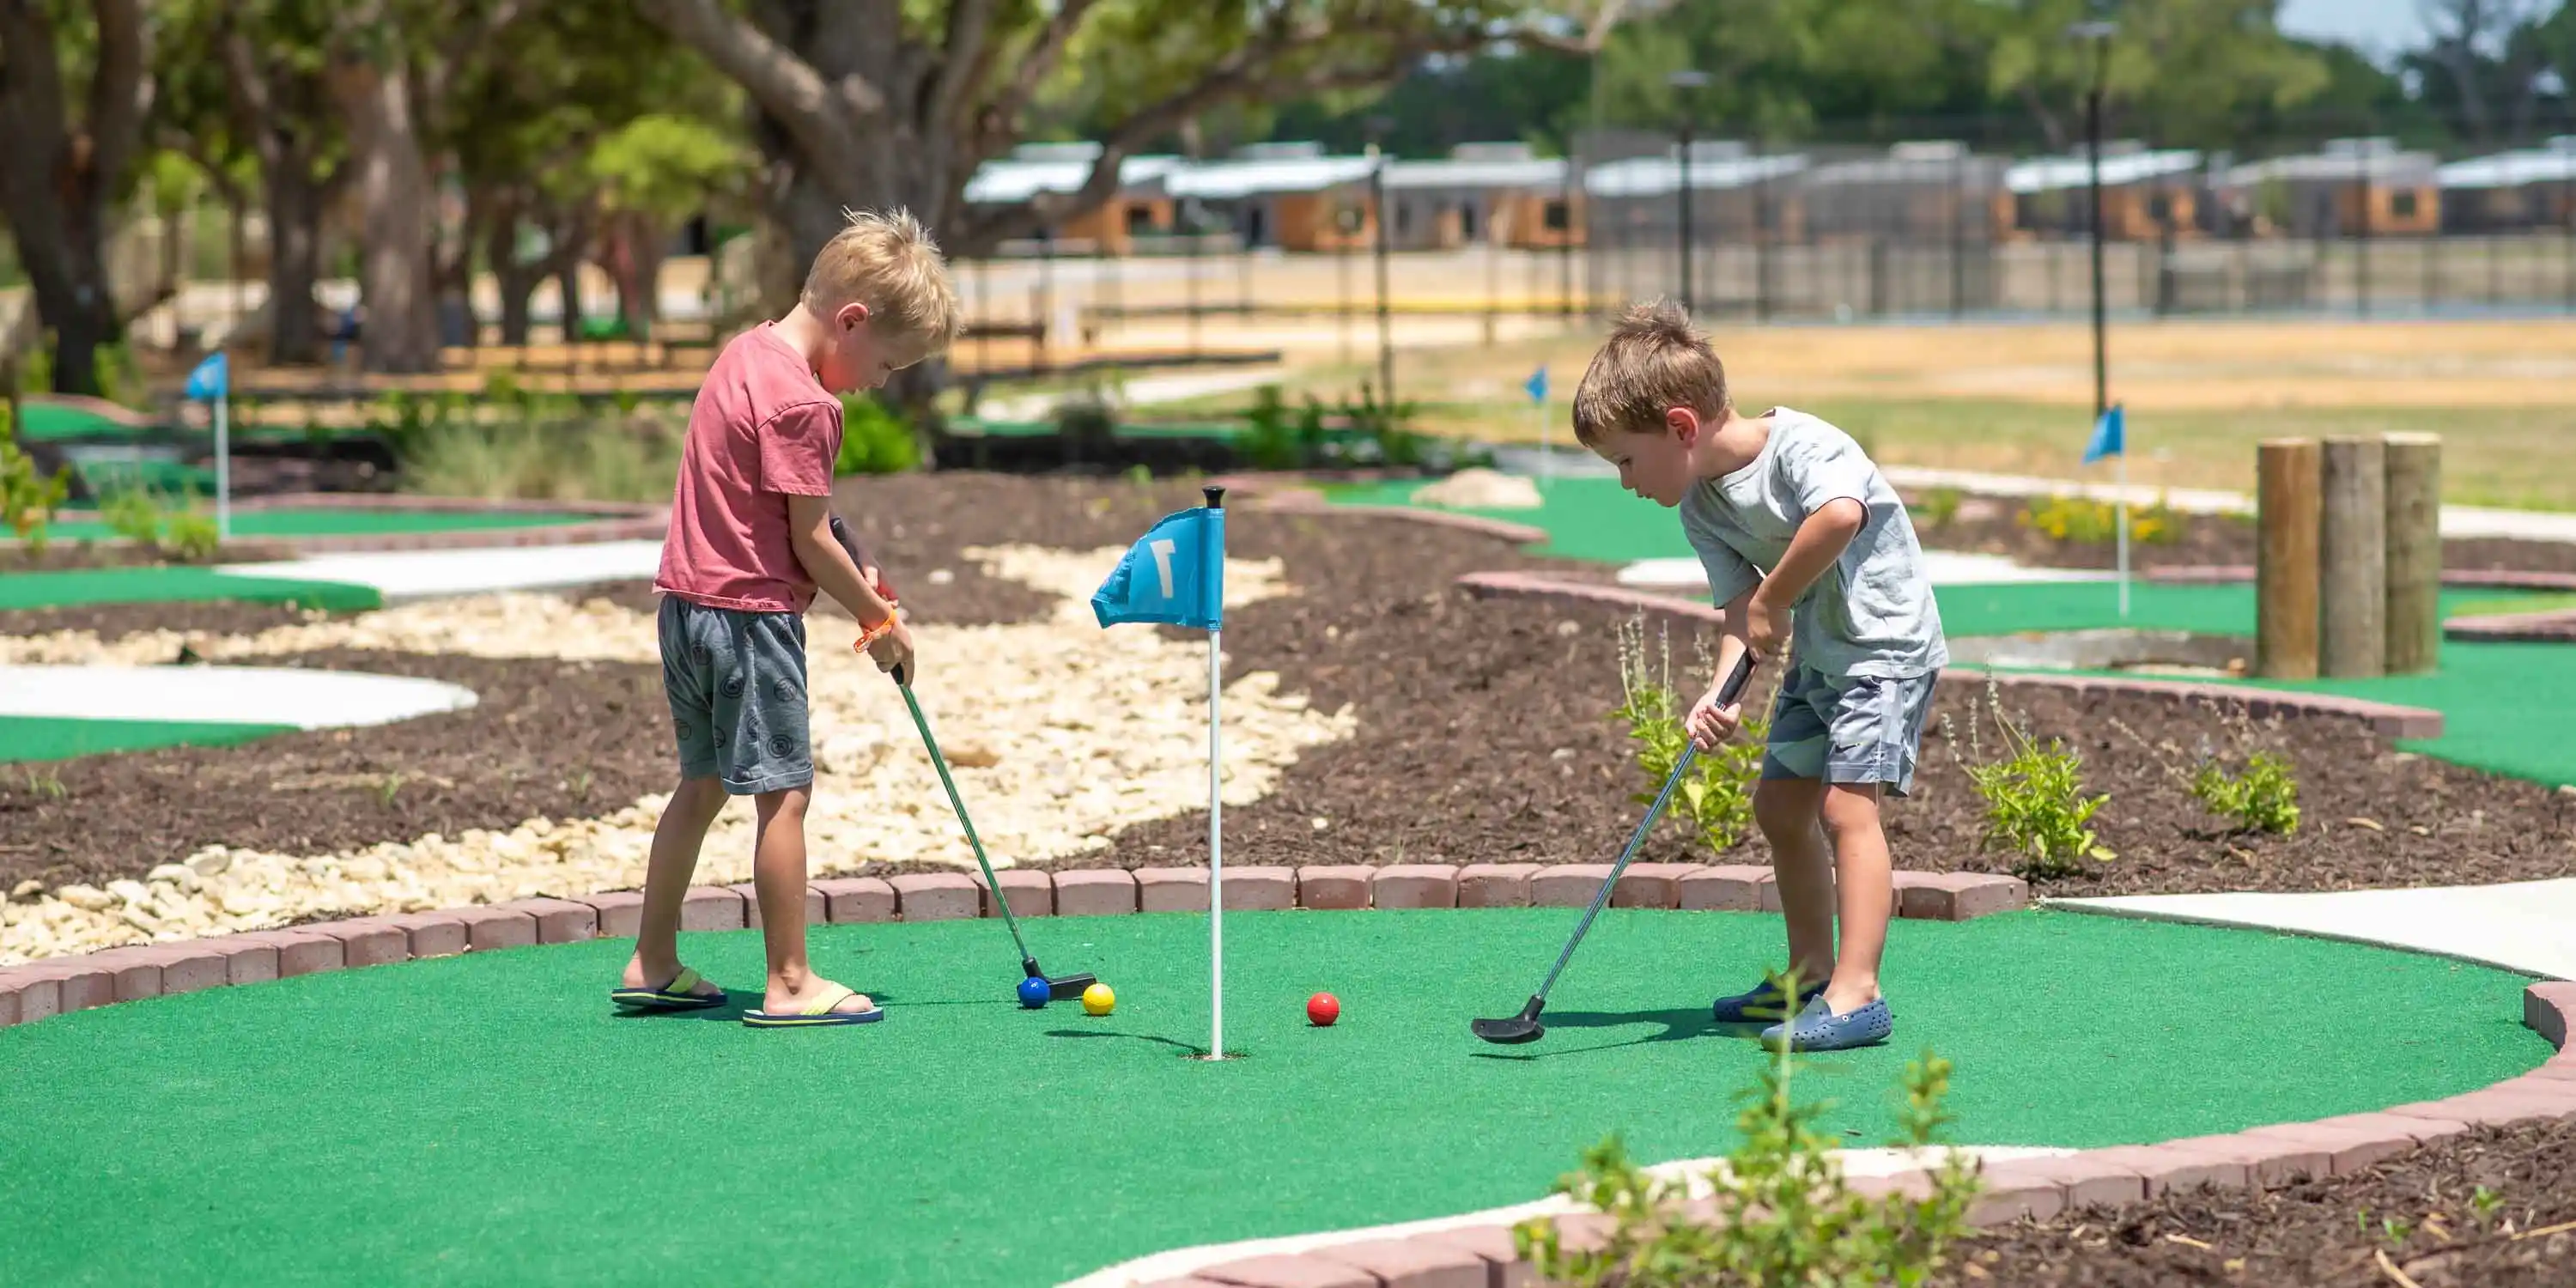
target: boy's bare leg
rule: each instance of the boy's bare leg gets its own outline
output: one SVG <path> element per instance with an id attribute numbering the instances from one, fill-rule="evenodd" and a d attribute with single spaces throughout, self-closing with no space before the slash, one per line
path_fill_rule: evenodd
<path id="1" fill-rule="evenodd" d="M 803 829 L 810 788 L 797 788 L 758 794 L 754 883 L 759 905 L 767 959 L 767 978 L 764 1009 L 773 1013 L 796 1012 L 815 1000 L 834 983 L 813 973 L 807 956 L 806 923 L 807 859 Z M 867 1011 L 874 1004 L 862 995 L 837 1003 L 835 1011 Z"/>
<path id="2" fill-rule="evenodd" d="M 706 834 L 729 798 L 718 777 L 683 778 L 659 820 L 652 840 L 637 947 L 624 972 L 625 987 L 657 987 L 668 983 L 682 969 L 675 946 L 681 913 Z"/>
<path id="3" fill-rule="evenodd" d="M 1892 905 L 1892 859 L 1880 821 L 1878 784 L 1832 784 L 1825 789 L 1821 815 L 1833 845 L 1835 883 L 1839 889 L 1840 947 L 1824 999 L 1835 1015 L 1847 1014 L 1880 997 L 1878 978 Z"/>
<path id="4" fill-rule="evenodd" d="M 1788 931 L 1791 965 L 1803 990 L 1835 973 L 1834 872 L 1832 853 L 1818 822 L 1825 784 L 1815 779 L 1763 779 L 1754 792 L 1754 816 L 1773 852 L 1773 865 Z"/>

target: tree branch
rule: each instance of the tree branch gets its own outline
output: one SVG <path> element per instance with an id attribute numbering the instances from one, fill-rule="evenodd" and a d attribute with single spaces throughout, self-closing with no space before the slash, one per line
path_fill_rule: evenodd
<path id="1" fill-rule="evenodd" d="M 993 53 L 1001 43 L 991 39 L 993 0 L 951 0 L 943 57 L 933 81 L 924 134 L 931 145 L 946 147 L 955 136 L 954 124 L 989 72 Z"/>
<path id="2" fill-rule="evenodd" d="M 744 89 L 766 114 L 786 130 L 806 157 L 819 158 L 858 154 L 857 124 L 839 109 L 869 94 L 882 111 L 883 96 L 858 77 L 845 77 L 839 87 L 826 82 L 811 64 L 764 33 L 752 23 L 727 11 L 717 0 L 633 0 L 639 13 L 676 39 L 700 52 L 715 68 Z"/>
<path id="3" fill-rule="evenodd" d="M 1055 11 L 1029 50 L 1021 57 L 1013 80 L 978 117 L 969 151 L 975 155 L 990 155 L 985 141 L 1007 135 L 1060 61 L 1082 21 L 1098 0 L 1060 0 Z"/>

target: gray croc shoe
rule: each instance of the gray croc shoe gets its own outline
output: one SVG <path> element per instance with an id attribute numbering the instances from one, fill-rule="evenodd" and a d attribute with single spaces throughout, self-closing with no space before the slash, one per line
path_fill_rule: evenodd
<path id="1" fill-rule="evenodd" d="M 1892 1032 L 1892 1014 L 1884 998 L 1877 999 L 1847 1014 L 1835 1015 L 1821 996 L 1811 999 L 1792 1022 L 1769 1026 L 1759 1036 L 1765 1046 L 1776 1048 L 1785 1039 L 1794 1052 L 1834 1051 L 1874 1045 L 1886 1040 Z"/>

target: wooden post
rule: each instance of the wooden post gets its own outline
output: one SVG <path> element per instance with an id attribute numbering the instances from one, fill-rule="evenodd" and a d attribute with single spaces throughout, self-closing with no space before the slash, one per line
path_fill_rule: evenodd
<path id="1" fill-rule="evenodd" d="M 2440 438 L 2430 434 L 2392 434 L 2385 436 L 2385 540 L 2386 592 L 2385 669 L 2388 674 L 2425 673 L 2435 669 L 2440 637 L 2439 593 L 2443 560 L 2439 526 L 2440 490 Z"/>
<path id="2" fill-rule="evenodd" d="M 2324 441 L 2321 460 L 2320 588 L 2320 674 L 2330 677 L 2374 677 L 2384 674 L 2386 653 L 2386 490 L 2384 444 L 2376 438 L 2333 437 Z"/>
<path id="3" fill-rule="evenodd" d="M 2256 673 L 2268 679 L 2309 679 L 2318 675 L 2319 623 L 2320 451 L 2314 439 L 2287 439 L 2262 442 L 2258 448 L 2257 644 Z"/>

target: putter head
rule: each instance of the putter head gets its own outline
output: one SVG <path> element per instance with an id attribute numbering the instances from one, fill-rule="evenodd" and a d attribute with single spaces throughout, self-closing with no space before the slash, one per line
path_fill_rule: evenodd
<path id="1" fill-rule="evenodd" d="M 1053 1000 L 1079 999 L 1097 981 L 1096 976 L 1090 972 L 1059 977 L 1047 977 Z"/>
<path id="2" fill-rule="evenodd" d="M 1544 1006 L 1543 998 L 1534 995 L 1517 1017 L 1499 1019 L 1487 1018 L 1473 1020 L 1470 1031 L 1480 1039 L 1489 1043 L 1510 1045 L 1532 1042 L 1544 1035 L 1544 1028 L 1537 1020 Z"/>

